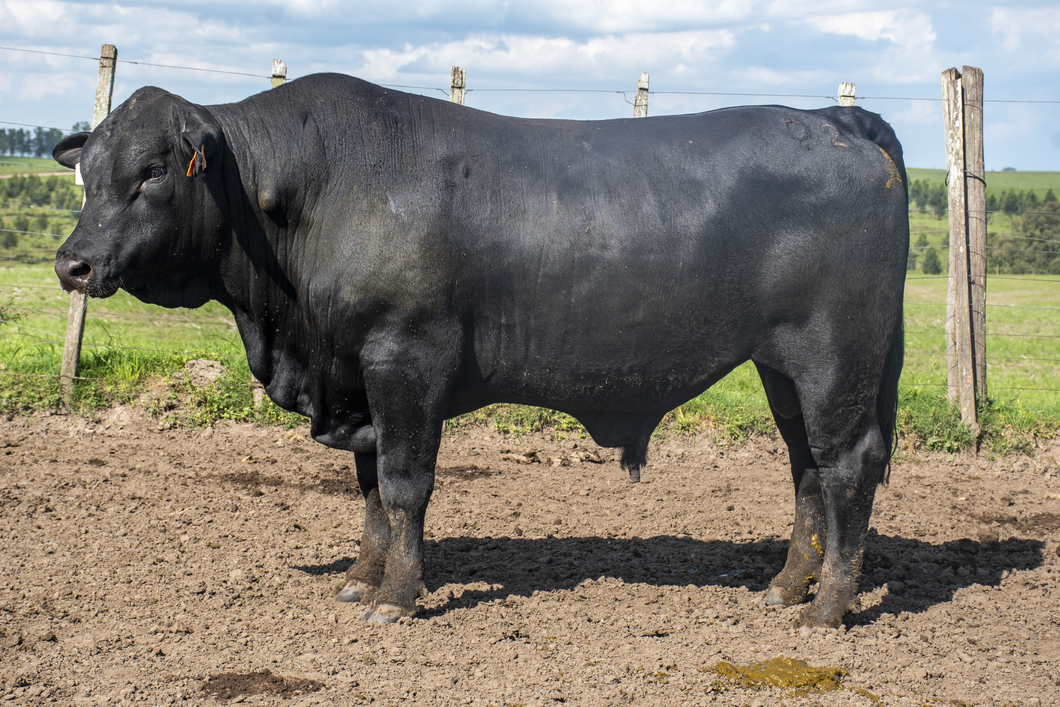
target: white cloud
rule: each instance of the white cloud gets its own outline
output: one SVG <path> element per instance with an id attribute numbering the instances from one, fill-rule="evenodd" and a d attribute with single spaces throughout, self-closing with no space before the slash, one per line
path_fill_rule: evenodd
<path id="1" fill-rule="evenodd" d="M 4 34 L 32 38 L 52 38 L 56 27 L 62 28 L 68 19 L 65 3 L 48 0 L 41 0 L 37 2 L 28 2 L 17 0 L 0 0 L 0 27 L 4 27 Z"/>
<path id="2" fill-rule="evenodd" d="M 711 2 L 700 0 L 675 0 L 653 3 L 645 3 L 641 0 L 543 0 L 534 4 L 534 14 L 544 20 L 599 33 L 668 30 L 679 27 L 726 24 L 745 20 L 753 16 L 756 3 L 746 0 L 715 0 Z"/>
<path id="3" fill-rule="evenodd" d="M 403 50 L 373 49 L 364 51 L 365 63 L 360 69 L 366 79 L 391 82 L 415 64 L 419 70 L 429 69 L 431 74 L 448 71 L 450 64 L 487 75 L 527 78 L 558 73 L 567 77 L 597 76 L 603 70 L 609 75 L 623 75 L 633 68 L 640 70 L 657 66 L 678 73 L 691 68 L 701 68 L 735 44 L 735 34 L 728 29 L 657 33 L 636 33 L 600 36 L 578 41 L 565 37 L 530 36 L 513 34 L 473 36 L 463 40 L 415 47 L 407 46 Z"/>
<path id="4" fill-rule="evenodd" d="M 1050 65 L 1060 64 L 1060 8 L 993 8 L 990 22 L 995 37 L 999 38 L 1001 47 L 1007 52 L 1018 52 L 1032 55 L 1039 61 L 1045 60 Z"/>
<path id="5" fill-rule="evenodd" d="M 906 10 L 884 10 L 886 11 L 856 12 L 833 15 L 826 15 L 805 19 L 806 23 L 822 32 L 855 37 L 864 41 L 876 42 L 883 40 L 905 47 L 917 47 L 928 51 L 935 41 L 937 36 L 932 26 L 931 17 L 925 13 Z"/>

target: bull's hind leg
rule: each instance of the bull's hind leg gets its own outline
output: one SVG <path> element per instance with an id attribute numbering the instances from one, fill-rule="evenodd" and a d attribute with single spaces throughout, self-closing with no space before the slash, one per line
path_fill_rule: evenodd
<path id="1" fill-rule="evenodd" d="M 865 544 L 876 487 L 884 475 L 889 454 L 877 421 L 874 396 L 851 394 L 822 397 L 814 404 L 804 400 L 803 405 L 808 440 L 818 467 L 824 510 L 825 541 L 819 588 L 815 599 L 805 608 L 798 621 L 798 625 L 838 627 L 846 613 L 857 607 L 857 590 L 863 562 Z"/>
<path id="2" fill-rule="evenodd" d="M 340 602 L 353 602 L 366 600 L 382 581 L 390 540 L 390 527 L 388 518 L 380 500 L 375 453 L 355 453 L 355 461 L 359 486 L 365 499 L 365 518 L 360 550 L 357 561 L 347 571 L 343 582 L 339 585 L 336 597 Z"/>
<path id="3" fill-rule="evenodd" d="M 765 598 L 767 605 L 794 605 L 804 601 L 811 583 L 820 578 L 826 540 L 824 504 L 818 470 L 811 451 L 796 391 L 790 379 L 763 365 L 757 365 L 776 424 L 788 448 L 795 493 L 795 517 L 785 567 L 771 583 Z"/>

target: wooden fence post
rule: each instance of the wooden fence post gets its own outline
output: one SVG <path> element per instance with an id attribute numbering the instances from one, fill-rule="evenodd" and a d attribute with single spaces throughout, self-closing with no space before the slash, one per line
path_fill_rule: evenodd
<path id="1" fill-rule="evenodd" d="M 287 78 L 287 67 L 283 61 L 279 59 L 274 59 L 272 65 L 271 88 L 275 88 L 285 83 Z"/>
<path id="2" fill-rule="evenodd" d="M 986 256 L 987 234 L 983 124 L 983 71 L 979 68 L 964 65 L 962 72 L 963 116 L 964 122 L 965 150 L 966 223 L 968 239 L 969 279 L 971 322 L 976 399 L 982 404 L 987 398 L 986 343 L 986 294 L 987 260 Z"/>
<path id="3" fill-rule="evenodd" d="M 466 77 L 465 70 L 456 66 L 451 66 L 450 89 L 450 101 L 464 106 L 465 97 Z"/>
<path id="4" fill-rule="evenodd" d="M 87 295 L 77 292 L 71 294 L 66 335 L 60 374 L 60 383 L 62 398 L 68 408 L 72 408 L 74 392 L 74 382 L 79 372 L 79 361 L 82 344 L 88 300 Z M 112 102 L 117 50 L 114 45 L 103 44 L 101 50 L 93 117 L 91 126 L 93 130 L 109 114 Z"/>
<path id="5" fill-rule="evenodd" d="M 839 106 L 851 107 L 855 105 L 856 84 L 852 83 L 843 82 L 839 84 L 838 93 L 838 102 Z"/>
<path id="6" fill-rule="evenodd" d="M 948 397 L 959 404 L 963 424 L 970 426 L 977 437 L 980 431 L 977 421 L 973 331 L 971 314 L 966 191 L 965 176 L 966 167 L 965 150 L 964 101 L 961 74 L 954 67 L 942 73 L 941 77 L 947 156 L 947 173 L 950 234 L 949 259 L 949 289 L 946 324 Z"/>
<path id="7" fill-rule="evenodd" d="M 649 79 L 649 72 L 642 72 L 638 81 L 638 88 L 634 103 L 634 112 L 633 117 L 638 118 L 647 117 Z"/>

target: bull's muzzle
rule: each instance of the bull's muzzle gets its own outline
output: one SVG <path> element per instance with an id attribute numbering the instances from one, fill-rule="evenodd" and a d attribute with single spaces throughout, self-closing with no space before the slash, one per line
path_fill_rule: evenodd
<path id="1" fill-rule="evenodd" d="M 89 281 L 92 274 L 92 266 L 82 259 L 74 257 L 64 257 L 60 255 L 56 260 L 54 268 L 64 290 L 68 292 L 76 291 L 83 293 L 87 292 Z"/>

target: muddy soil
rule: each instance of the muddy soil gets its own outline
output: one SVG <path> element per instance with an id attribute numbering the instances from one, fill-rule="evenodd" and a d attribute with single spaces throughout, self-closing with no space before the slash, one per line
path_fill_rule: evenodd
<path id="1" fill-rule="evenodd" d="M 612 452 L 584 440 L 546 436 L 507 440 L 482 427 L 449 435 L 443 444 L 427 525 L 427 595 L 419 617 L 384 627 L 358 622 L 359 606 L 334 603 L 331 593 L 357 554 L 363 512 L 350 455 L 316 446 L 301 430 L 232 425 L 170 431 L 126 408 L 92 422 L 60 415 L 0 422 L 0 697 L 3 704 L 493 705 L 926 705 L 1060 705 L 1060 467 L 1048 449 L 1036 458 L 902 453 L 876 499 L 859 611 L 836 630 L 793 630 L 798 608 L 776 609 L 763 605 L 764 589 L 783 563 L 793 510 L 786 454 L 777 440 L 756 439 L 737 447 L 719 447 L 707 437 L 656 440 L 641 484 L 631 485 Z M 766 686 L 722 676 L 718 664 L 740 666 L 783 657 L 846 672 L 838 690 Z"/>

